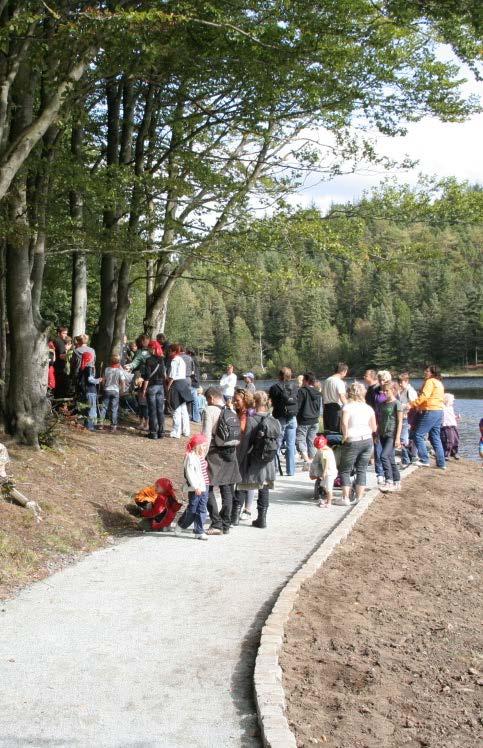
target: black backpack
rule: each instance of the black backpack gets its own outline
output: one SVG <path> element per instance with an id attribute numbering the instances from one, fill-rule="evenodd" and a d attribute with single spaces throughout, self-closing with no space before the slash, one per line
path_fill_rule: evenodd
<path id="1" fill-rule="evenodd" d="M 220 447 L 235 447 L 240 443 L 241 433 L 239 420 L 235 413 L 230 409 L 225 406 L 221 408 L 220 417 L 217 424 L 214 439 L 215 446 Z"/>
<path id="2" fill-rule="evenodd" d="M 282 406 L 283 416 L 289 418 L 297 415 L 298 409 L 297 387 L 295 382 L 286 382 L 284 383 L 280 383 L 279 386 L 281 392 L 281 396 L 280 398 Z"/>
<path id="3" fill-rule="evenodd" d="M 254 439 L 250 455 L 250 459 L 254 458 L 258 462 L 264 464 L 269 464 L 275 457 L 277 453 L 279 444 L 280 428 L 278 422 L 271 415 L 267 414 L 267 416 L 263 416 L 257 425 Z"/>

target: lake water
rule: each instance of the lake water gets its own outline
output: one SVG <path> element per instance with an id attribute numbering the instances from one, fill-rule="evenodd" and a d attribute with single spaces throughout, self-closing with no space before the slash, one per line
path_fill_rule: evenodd
<path id="1" fill-rule="evenodd" d="M 479 430 L 479 422 L 483 415 L 483 377 L 447 377 L 443 379 L 445 391 L 455 394 L 455 412 L 460 414 L 461 420 L 459 425 L 460 439 L 460 453 L 462 457 L 479 461 L 478 447 L 480 435 Z M 259 389 L 268 390 L 275 380 L 257 380 L 256 385 Z M 410 381 L 416 390 L 422 385 L 422 379 L 414 379 Z M 203 382 L 204 387 L 208 386 L 209 382 Z M 355 381 L 349 378 L 349 382 Z"/>

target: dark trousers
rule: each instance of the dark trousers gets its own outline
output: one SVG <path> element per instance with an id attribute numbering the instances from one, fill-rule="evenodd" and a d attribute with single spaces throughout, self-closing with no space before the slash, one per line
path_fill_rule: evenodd
<path id="1" fill-rule="evenodd" d="M 234 489 L 233 484 L 219 486 L 222 503 L 222 507 L 219 512 L 214 493 L 214 487 L 210 485 L 208 496 L 208 510 L 213 528 L 222 530 L 227 533 L 230 527 Z"/>
<path id="2" fill-rule="evenodd" d="M 207 514 L 208 490 L 206 491 L 198 495 L 193 492 L 188 492 L 188 505 L 187 507 L 179 519 L 177 524 L 184 529 L 187 529 L 193 522 L 194 526 L 194 532 L 197 534 L 204 534 L 204 524 Z"/>
<path id="3" fill-rule="evenodd" d="M 338 403 L 328 403 L 323 405 L 323 413 L 324 431 L 329 431 L 340 432 L 340 412 L 341 408 Z"/>
<path id="4" fill-rule="evenodd" d="M 155 384 L 148 387 L 146 394 L 148 410 L 149 424 L 149 433 L 155 436 L 162 436 L 164 429 L 164 388 L 162 384 Z"/>
<path id="5" fill-rule="evenodd" d="M 261 509 L 269 507 L 269 490 L 267 486 L 264 487 L 258 490 L 257 509 Z M 248 495 L 248 490 L 236 490 L 236 500 L 240 503 L 242 507 L 246 504 L 246 502 Z"/>
<path id="6" fill-rule="evenodd" d="M 457 427 L 453 426 L 441 426 L 441 440 L 444 452 L 445 457 L 457 455 L 459 447 L 459 433 Z"/>
<path id="7" fill-rule="evenodd" d="M 394 440 L 393 436 L 381 436 L 380 440 L 382 448 L 381 455 L 381 460 L 383 467 L 386 481 L 390 481 L 395 483 L 400 481 L 400 475 L 399 470 L 395 461 Z"/>

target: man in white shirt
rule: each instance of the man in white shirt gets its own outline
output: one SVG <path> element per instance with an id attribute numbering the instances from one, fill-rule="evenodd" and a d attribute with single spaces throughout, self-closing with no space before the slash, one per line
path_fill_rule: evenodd
<path id="1" fill-rule="evenodd" d="M 340 411 L 343 405 L 347 402 L 346 391 L 346 386 L 343 380 L 347 376 L 348 370 L 348 365 L 341 362 L 337 366 L 333 374 L 324 382 L 322 391 L 324 431 L 340 432 Z"/>
<path id="2" fill-rule="evenodd" d="M 225 403 L 232 399 L 234 395 L 237 382 L 237 377 L 234 372 L 234 368 L 232 364 L 229 364 L 227 367 L 226 374 L 223 375 L 220 380 L 220 386 L 222 390 Z"/>

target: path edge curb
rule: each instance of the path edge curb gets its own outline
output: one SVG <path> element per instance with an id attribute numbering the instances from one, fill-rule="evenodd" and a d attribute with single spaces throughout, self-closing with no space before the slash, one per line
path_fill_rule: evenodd
<path id="1" fill-rule="evenodd" d="M 341 542 L 347 538 L 357 523 L 381 492 L 377 488 L 367 491 L 363 499 L 354 506 L 341 520 L 327 537 L 323 538 L 308 558 L 289 579 L 279 594 L 273 607 L 262 629 L 259 647 L 257 653 L 254 672 L 254 692 L 261 738 L 265 748 L 297 748 L 296 738 L 290 729 L 286 714 L 286 703 L 279 657 L 283 645 L 285 628 L 298 596 L 301 586 L 319 570 Z M 405 470 L 402 477 L 405 478 L 417 470 L 417 466 L 412 466 Z"/>

